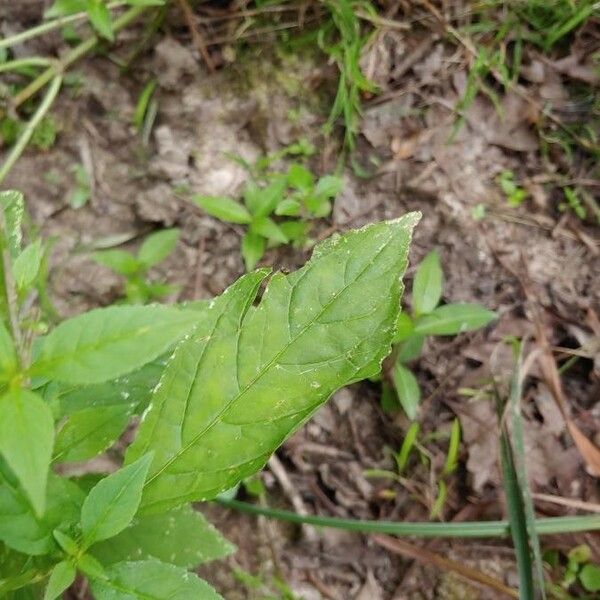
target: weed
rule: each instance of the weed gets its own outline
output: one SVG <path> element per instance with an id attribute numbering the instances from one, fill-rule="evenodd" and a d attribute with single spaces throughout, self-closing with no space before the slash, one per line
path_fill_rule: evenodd
<path id="1" fill-rule="evenodd" d="M 503 192 L 509 205 L 513 207 L 520 206 L 528 196 L 528 193 L 516 183 L 514 173 L 509 170 L 503 170 L 497 178 L 497 181 Z"/>
<path id="2" fill-rule="evenodd" d="M 68 204 L 74 209 L 79 209 L 86 205 L 90 199 L 91 195 L 91 188 L 88 173 L 82 164 L 74 164 L 71 169 L 74 177 L 74 186 L 68 197 Z"/>
<path id="3" fill-rule="evenodd" d="M 15 192 L 0 193 L 0 436 L 0 596 L 44 593 L 45 600 L 55 600 L 80 576 L 86 578 L 96 600 L 134 598 L 222 598 L 214 589 L 192 572 L 199 565 L 231 553 L 234 549 L 189 503 L 212 499 L 256 473 L 280 444 L 341 386 L 374 373 L 388 352 L 397 317 L 412 228 L 420 216 L 414 213 L 393 221 L 374 224 L 321 243 L 307 267 L 291 275 L 275 274 L 255 306 L 257 292 L 270 273 L 264 269 L 243 276 L 217 299 L 180 306 L 112 306 L 80 314 L 46 331 L 30 327 L 23 336 L 24 323 L 36 320 L 36 307 L 28 299 L 40 275 L 42 246 L 39 239 L 22 249 L 23 196 Z M 145 413 L 121 468 L 110 474 L 77 479 L 65 477 L 58 465 L 94 458 L 115 444 L 134 416 Z M 173 245 L 174 232 L 162 232 L 162 238 L 147 239 L 136 256 L 123 253 L 104 254 L 103 261 L 128 273 L 133 262 L 149 265 L 163 259 Z M 274 587 L 282 598 L 293 598 L 283 581 Z M 365 296 L 371 309 L 365 316 Z M 306 364 L 314 365 L 307 377 Z"/>
<path id="4" fill-rule="evenodd" d="M 231 198 L 195 195 L 191 200 L 202 208 L 206 213 L 223 221 L 248 226 L 242 240 L 241 251 L 247 270 L 251 270 L 261 259 L 267 248 L 283 244 L 302 246 L 307 243 L 311 220 L 328 216 L 332 210 L 331 202 L 341 190 L 342 182 L 338 176 L 327 175 L 316 180 L 312 172 L 299 162 L 292 162 L 286 172 L 269 172 L 268 167 L 283 156 L 305 154 L 314 150 L 302 142 L 289 147 L 278 153 L 261 158 L 252 166 L 237 158 L 233 158 L 245 167 L 251 175 L 251 180 L 246 183 L 240 202 Z"/>
<path id="5" fill-rule="evenodd" d="M 164 283 L 149 281 L 147 277 L 149 269 L 165 260 L 173 251 L 178 241 L 180 233 L 178 229 L 168 229 L 151 234 L 145 239 L 136 255 L 117 249 L 111 249 L 94 252 L 93 258 L 96 262 L 109 268 L 125 278 L 124 299 L 125 303 L 134 304 L 145 304 L 162 298 L 178 289 L 174 286 Z"/>
<path id="6" fill-rule="evenodd" d="M 578 584 L 588 593 L 600 592 L 600 567 L 591 562 L 592 556 L 591 550 L 587 545 L 583 544 L 570 549 L 566 555 L 555 549 L 548 550 L 543 554 L 544 561 L 552 570 L 553 580 L 559 583 L 551 586 L 550 591 L 553 597 L 566 600 L 574 597 L 569 594 L 569 590 Z"/>
<path id="7" fill-rule="evenodd" d="M 388 410 L 397 408 L 398 404 L 394 400 L 394 395 L 407 416 L 412 420 L 416 418 L 421 396 L 420 388 L 416 378 L 406 364 L 419 358 L 426 336 L 449 336 L 469 331 L 473 331 L 485 326 L 496 318 L 496 314 L 479 305 L 470 303 L 454 303 L 440 305 L 443 286 L 443 276 L 438 253 L 433 251 L 426 256 L 417 269 L 413 283 L 411 312 L 402 311 L 398 318 L 395 339 L 395 358 L 391 376 L 393 388 L 384 382 L 382 395 L 384 406 Z"/>

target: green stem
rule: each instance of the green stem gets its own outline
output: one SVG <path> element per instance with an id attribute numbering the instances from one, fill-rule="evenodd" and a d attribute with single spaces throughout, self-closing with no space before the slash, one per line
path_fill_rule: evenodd
<path id="1" fill-rule="evenodd" d="M 0 168 L 0 184 L 3 182 L 11 168 L 12 168 L 22 153 L 30 140 L 36 128 L 50 108 L 60 89 L 62 81 L 62 75 L 56 75 L 50 86 L 46 95 L 10 152 L 4 163 Z"/>
<path id="2" fill-rule="evenodd" d="M 88 15 L 85 11 L 74 14 L 61 17 L 54 20 L 48 21 L 37 26 L 6 38 L 0 40 L 0 49 L 13 46 L 61 27 L 71 23 L 86 19 Z M 109 3 L 108 8 L 112 10 L 123 6 L 127 3 L 123 1 Z"/>
<path id="3" fill-rule="evenodd" d="M 77 46 L 60 61 L 58 61 L 41 74 L 13 98 L 12 106 L 16 108 L 35 94 L 49 82 L 58 75 L 63 73 L 66 69 L 94 48 L 100 40 L 97 36 L 92 36 Z M 148 9 L 148 6 L 135 6 L 124 13 L 114 21 L 113 26 L 115 33 L 122 29 Z"/>
<path id="4" fill-rule="evenodd" d="M 495 537 L 506 537 L 510 535 L 510 526 L 508 521 L 490 521 L 453 523 L 372 521 L 315 516 L 302 516 L 290 511 L 261 507 L 244 502 L 233 500 L 217 500 L 219 504 L 232 509 L 256 515 L 264 516 L 294 523 L 342 529 L 364 533 L 385 533 L 400 536 L 470 538 Z M 575 516 L 535 519 L 537 534 L 545 535 L 600 530 L 600 515 L 591 515 L 587 516 Z"/>
<path id="5" fill-rule="evenodd" d="M 42 57 L 28 57 L 26 58 L 18 59 L 6 62 L 0 64 L 0 73 L 8 71 L 14 71 L 24 67 L 47 67 L 52 64 L 52 60 Z"/>

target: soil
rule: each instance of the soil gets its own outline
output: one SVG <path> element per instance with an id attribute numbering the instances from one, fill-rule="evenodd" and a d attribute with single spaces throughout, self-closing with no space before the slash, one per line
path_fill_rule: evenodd
<path id="1" fill-rule="evenodd" d="M 418 209 L 425 215 L 415 234 L 406 286 L 410 290 L 415 265 L 433 248 L 439 251 L 445 271 L 444 301 L 478 302 L 499 313 L 499 320 L 483 332 L 427 341 L 422 358 L 413 364 L 424 398 L 418 417 L 435 469 L 444 464 L 447 430 L 458 415 L 463 431 L 459 470 L 449 479 L 444 521 L 498 519 L 506 514 L 497 465 L 497 429 L 491 408 L 458 392 L 464 388 L 477 389 L 491 372 L 505 375 L 512 366 L 503 339 L 519 336 L 533 349 L 538 321 L 554 347 L 592 349 L 562 377 L 571 413 L 584 433 L 595 440 L 600 416 L 600 361 L 592 343 L 600 304 L 600 242 L 595 224 L 558 209 L 560 190 L 552 184 L 559 161 L 542 153 L 527 100 L 511 93 L 501 95 L 503 119 L 486 96 L 476 97 L 452 143 L 448 141 L 457 120 L 453 108 L 466 86 L 467 66 L 462 49 L 422 26 L 407 30 L 380 29 L 362 57 L 366 72 L 381 86 L 380 94 L 366 98 L 355 160 L 372 174 L 361 178 L 350 165 L 344 169 L 344 191 L 337 197 L 331 219 L 315 226 L 314 237 Z M 239 251 L 241 230 L 205 215 L 185 198 L 189 193 L 236 195 L 248 175 L 228 154 L 237 154 L 249 161 L 305 136 L 321 150 L 310 165 L 318 175 L 335 170 L 340 141 L 321 134 L 327 105 L 335 89 L 335 71 L 316 51 L 294 57 L 262 44 L 219 48 L 222 67 L 210 74 L 178 14 L 173 14 L 126 71 L 119 67 L 142 31 L 135 27 L 123 34 L 117 46 L 76 63 L 77 84 L 65 87 L 52 112 L 59 126 L 57 141 L 48 151 L 27 150 L 5 183 L 24 192 L 33 222 L 44 237 L 55 239 L 50 279 L 52 299 L 63 317 L 113 302 L 122 291 L 122 280 L 89 258 L 93 250 L 112 246 L 133 250 L 149 232 L 174 225 L 183 231 L 177 250 L 151 275 L 179 286 L 169 301 L 211 297 L 221 292 L 245 271 Z M 240 550 L 233 558 L 201 569 L 228 600 L 267 597 L 265 590 L 250 591 L 233 576 L 231 566 L 259 575 L 270 590 L 280 576 L 298 598 L 371 599 L 496 598 L 495 593 L 432 567 L 393 555 L 365 536 L 334 530 L 311 531 L 251 517 L 212 505 L 201 508 Z M 399 449 L 409 423 L 401 414 L 391 415 L 380 409 L 380 385 L 366 381 L 342 390 L 278 451 L 278 460 L 294 491 L 310 513 L 367 519 L 427 521 L 435 493 L 428 468 L 414 459 L 407 475 L 413 487 L 365 476 L 366 469 L 394 469 L 391 451 Z M 599 503 L 600 493 L 555 408 L 542 376 L 534 370 L 526 383 L 524 399 L 528 444 L 526 456 L 534 492 Z M 437 541 L 416 544 L 478 569 L 516 588 L 516 567 L 508 541 Z M 538 100 L 551 93 L 568 103 L 571 78 L 530 52 L 524 59 L 529 70 L 544 72 L 523 81 L 529 95 Z M 146 146 L 132 124 L 137 99 L 147 80 L 158 78 L 158 115 Z M 531 195 L 518 207 L 509 206 L 496 180 L 503 170 L 512 170 Z M 308 250 L 281 248 L 270 250 L 263 262 L 285 270 L 304 263 Z M 90 201 L 78 210 L 70 207 L 75 165 L 83 165 L 90 183 Z M 262 473 L 270 504 L 290 508 L 290 498 L 271 468 Z M 15 31 L 40 18 L 32 1 L 23 12 L 9 8 L 1 31 Z M 599 538 L 579 535 L 546 542 L 561 547 L 586 542 L 600 559 Z M 574 510 L 541 501 L 535 503 L 539 515 L 572 514 Z M 598 192 L 598 173 L 582 158 L 574 178 L 594 180 Z M 59 36 L 48 36 L 43 43 L 50 54 L 62 45 Z M 17 48 L 24 56 L 39 44 Z M 474 218 L 481 205 L 487 210 L 483 219 Z"/>

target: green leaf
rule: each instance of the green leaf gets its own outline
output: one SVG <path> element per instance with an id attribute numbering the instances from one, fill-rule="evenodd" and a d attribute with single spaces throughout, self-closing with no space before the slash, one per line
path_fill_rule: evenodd
<path id="1" fill-rule="evenodd" d="M 161 356 L 141 368 L 118 379 L 88 386 L 70 386 L 66 384 L 54 383 L 44 391 L 44 397 L 50 401 L 56 402 L 56 416 L 60 418 L 74 414 L 85 409 L 134 404 L 138 413 L 146 408 L 153 390 L 158 383 L 167 363 L 167 356 Z"/>
<path id="2" fill-rule="evenodd" d="M 106 477 L 93 487 L 83 503 L 81 515 L 81 521 L 84 543 L 88 546 L 95 542 L 115 536 L 130 524 L 138 509 L 141 499 L 142 489 L 152 457 L 149 453 L 129 465 Z"/>
<path id="3" fill-rule="evenodd" d="M 166 0 L 126 0 L 126 4 L 133 6 L 163 6 Z"/>
<path id="4" fill-rule="evenodd" d="M 255 217 L 250 226 L 250 231 L 264 237 L 273 242 L 286 244 L 288 240 L 284 233 L 272 219 L 268 217 Z"/>
<path id="5" fill-rule="evenodd" d="M 55 0 L 54 4 L 44 13 L 44 17 L 47 19 L 70 15 L 81 12 L 86 12 L 87 8 L 87 0 Z"/>
<path id="6" fill-rule="evenodd" d="M 265 217 L 271 214 L 275 209 L 282 199 L 287 186 L 287 177 L 280 175 L 274 177 L 272 182 L 266 188 L 260 188 L 252 184 L 246 189 L 245 196 L 246 205 L 252 214 L 258 217 Z"/>
<path id="7" fill-rule="evenodd" d="M 51 411 L 47 404 L 36 394 L 24 389 L 17 389 L 8 392 L 0 398 L 0 453 L 21 484 L 30 500 L 37 515 L 42 515 L 45 509 L 46 485 L 54 439 L 54 425 Z"/>
<path id="8" fill-rule="evenodd" d="M 443 274 L 438 253 L 434 250 L 427 255 L 420 264 L 416 272 L 413 284 L 412 293 L 412 304 L 413 310 L 416 315 L 420 315 L 430 313 L 439 304 L 442 294 Z"/>
<path id="9" fill-rule="evenodd" d="M 111 406 L 104 406 L 88 408 L 78 412 L 69 417 L 57 435 L 53 462 L 69 462 L 86 460 L 101 453 L 114 444 L 127 426 L 137 404 L 118 404 Z"/>
<path id="10" fill-rule="evenodd" d="M 396 327 L 396 333 L 394 337 L 394 343 L 398 343 L 404 341 L 410 337 L 414 331 L 414 323 L 412 319 L 408 313 L 402 310 L 398 316 Z"/>
<path id="11" fill-rule="evenodd" d="M 315 194 L 320 197 L 328 199 L 335 198 L 339 194 L 343 187 L 343 180 L 339 177 L 331 175 L 327 175 L 320 178 L 315 188 Z"/>
<path id="12" fill-rule="evenodd" d="M 131 253 L 116 249 L 110 249 L 108 250 L 98 251 L 93 254 L 92 257 L 98 264 L 105 266 L 121 275 L 128 276 L 136 274 L 140 269 L 140 262 Z"/>
<path id="13" fill-rule="evenodd" d="M 16 372 L 18 367 L 18 362 L 13 340 L 1 319 L 0 322 L 0 380 L 4 379 L 5 380 Z"/>
<path id="14" fill-rule="evenodd" d="M 25 210 L 25 204 L 23 194 L 19 192 L 11 190 L 0 191 L 0 204 L 4 209 L 10 254 L 13 259 L 17 257 L 21 250 L 22 236 L 22 222 Z"/>
<path id="15" fill-rule="evenodd" d="M 103 37 L 110 41 L 114 41 L 114 36 L 110 12 L 105 4 L 103 0 L 88 0 L 87 7 L 87 12 L 91 23 L 96 31 Z"/>
<path id="16" fill-rule="evenodd" d="M 288 173 L 288 185 L 301 191 L 308 191 L 312 189 L 314 184 L 314 179 L 311 172 L 303 166 L 297 163 L 293 163 L 289 168 Z"/>
<path id="17" fill-rule="evenodd" d="M 264 254 L 266 247 L 266 242 L 265 238 L 258 234 L 248 230 L 242 239 L 241 250 L 242 256 L 244 260 L 247 271 L 251 271 L 262 257 Z"/>
<path id="18" fill-rule="evenodd" d="M 51 572 L 44 594 L 44 600 L 55 600 L 74 582 L 76 575 L 76 570 L 73 564 L 68 561 L 62 561 L 55 565 Z"/>
<path id="19" fill-rule="evenodd" d="M 421 395 L 420 387 L 413 373 L 399 361 L 394 364 L 393 375 L 393 379 L 395 388 L 401 405 L 409 419 L 414 420 L 417 416 Z"/>
<path id="20" fill-rule="evenodd" d="M 78 486 L 68 480 L 51 473 L 48 479 L 47 494 L 47 505 L 46 510 L 42 518 L 38 518 L 20 489 L 6 478 L 0 477 L 0 540 L 12 549 L 32 555 L 41 555 L 49 553 L 56 549 L 53 532 L 58 527 L 69 528 L 78 522 L 83 499 L 83 495 Z"/>
<path id="21" fill-rule="evenodd" d="M 16 258 L 13 265 L 13 274 L 17 288 L 21 291 L 27 289 L 35 280 L 39 271 L 44 251 L 40 238 L 26 247 Z"/>
<path id="22" fill-rule="evenodd" d="M 300 426 L 336 389 L 379 372 L 381 362 L 388 353 L 395 328 L 410 237 L 419 215 L 412 213 L 397 220 L 374 224 L 342 236 L 335 236 L 317 246 L 309 264 L 291 275 L 273 275 L 258 307 L 253 307 L 257 291 L 266 274 L 264 270 L 244 276 L 211 304 L 207 318 L 193 335 L 178 346 L 142 423 L 137 438 L 125 456 L 128 463 L 151 450 L 155 451 L 142 504 L 146 513 L 159 512 L 185 502 L 212 498 L 262 467 L 272 453 L 294 429 Z"/>
<path id="23" fill-rule="evenodd" d="M 248 224 L 252 221 L 252 216 L 246 207 L 232 199 L 227 197 L 219 197 L 195 195 L 192 199 L 193 202 L 203 209 L 206 213 L 223 221 L 240 224 Z"/>
<path id="24" fill-rule="evenodd" d="M 106 571 L 107 580 L 97 579 L 90 583 L 95 600 L 224 600 L 221 596 L 207 583 L 195 575 L 181 568 L 154 560 L 118 563 Z"/>
<path id="25" fill-rule="evenodd" d="M 402 474 L 407 467 L 409 458 L 412 450 L 417 440 L 420 428 L 419 422 L 413 422 L 409 427 L 404 438 L 402 445 L 398 453 L 395 457 L 399 474 Z"/>
<path id="26" fill-rule="evenodd" d="M 415 332 L 424 335 L 455 335 L 459 333 L 476 330 L 485 326 L 497 317 L 496 313 L 492 312 L 477 304 L 465 303 L 457 303 L 440 306 L 435 309 L 430 313 L 421 317 L 416 321 L 415 328 Z"/>
<path id="27" fill-rule="evenodd" d="M 397 358 L 400 362 L 405 363 L 418 359 L 420 357 L 425 338 L 425 336 L 418 334 L 412 334 L 403 342 L 398 345 L 398 351 Z"/>
<path id="28" fill-rule="evenodd" d="M 299 201 L 289 198 L 288 198 L 281 201 L 276 207 L 275 214 L 279 216 L 296 216 L 300 215 L 302 206 Z"/>
<path id="29" fill-rule="evenodd" d="M 187 333 L 191 331 L 202 315 L 195 311 L 187 311 L 165 306 L 154 305 L 150 306 L 115 306 L 93 310 L 63 322 L 44 339 L 40 352 L 31 369 L 31 374 L 51 377 L 56 380 L 76 384 L 93 384 L 116 378 L 141 367 L 161 355 Z"/>
<path id="30" fill-rule="evenodd" d="M 289 220 L 279 224 L 280 229 L 289 240 L 299 243 L 304 243 L 310 228 L 310 224 L 306 221 L 296 220 Z"/>
<path id="31" fill-rule="evenodd" d="M 204 517 L 201 513 L 195 510 L 189 504 L 166 512 L 137 518 L 132 525 L 116 536 L 93 546 L 89 551 L 106 566 L 122 561 L 156 559 L 190 569 L 195 568 L 202 564 L 231 555 L 236 548 L 222 536 Z"/>
<path id="32" fill-rule="evenodd" d="M 600 591 L 600 567 L 593 564 L 584 565 L 579 574 L 580 582 L 587 592 L 595 592 Z"/>
<path id="33" fill-rule="evenodd" d="M 138 258 L 141 263 L 148 267 L 162 262 L 174 249 L 179 239 L 180 235 L 179 229 L 174 228 L 157 232 L 148 236 L 143 243 L 138 253 Z"/>

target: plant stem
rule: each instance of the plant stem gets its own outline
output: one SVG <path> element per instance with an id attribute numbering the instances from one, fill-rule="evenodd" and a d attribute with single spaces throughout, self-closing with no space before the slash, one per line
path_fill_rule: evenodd
<path id="1" fill-rule="evenodd" d="M 506 537 L 510 535 L 510 526 L 508 521 L 491 521 L 448 523 L 426 522 L 404 522 L 374 521 L 315 516 L 302 516 L 290 511 L 260 507 L 249 503 L 233 500 L 216 500 L 220 505 L 239 511 L 295 523 L 342 529 L 364 533 L 385 533 L 399 536 L 469 538 L 496 537 Z M 545 535 L 600 530 L 600 515 L 587 515 L 536 519 L 536 530 L 538 534 Z"/>
<path id="2" fill-rule="evenodd" d="M 12 168 L 22 153 L 33 135 L 35 129 L 50 108 L 60 89 L 62 81 L 62 75 L 56 75 L 50 86 L 46 95 L 10 152 L 0 169 L 0 184 L 3 182 L 11 168 Z"/>
<path id="3" fill-rule="evenodd" d="M 52 65 L 15 96 L 12 101 L 12 106 L 16 108 L 34 95 L 57 75 L 61 74 L 70 66 L 94 48 L 100 39 L 96 36 L 92 36 L 77 46 L 61 60 Z M 117 32 L 126 26 L 149 8 L 146 6 L 135 6 L 124 13 L 114 21 L 113 26 L 114 31 Z"/>
<path id="4" fill-rule="evenodd" d="M 71 15 L 63 16 L 54 20 L 48 21 L 37 26 L 6 38 L 0 40 L 0 49 L 13 46 L 68 24 L 82 20 L 87 18 L 87 12 L 81 12 Z M 127 4 L 123 1 L 111 2 L 107 7 L 111 10 L 118 8 Z"/>
<path id="5" fill-rule="evenodd" d="M 42 67 L 46 67 L 52 64 L 52 60 L 47 58 L 41 57 L 28 57 L 26 58 L 18 59 L 6 62 L 0 64 L 0 73 L 8 71 L 12 71 L 17 70 L 23 67 L 34 67 L 38 66 Z"/>

